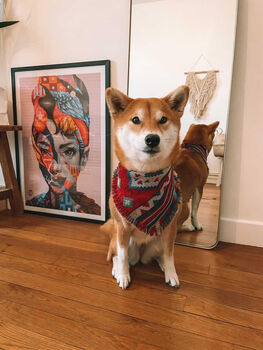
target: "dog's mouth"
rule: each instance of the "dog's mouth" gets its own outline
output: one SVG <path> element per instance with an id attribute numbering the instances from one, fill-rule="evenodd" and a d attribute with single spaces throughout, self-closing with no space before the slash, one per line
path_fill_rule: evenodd
<path id="1" fill-rule="evenodd" d="M 159 147 L 151 148 L 152 147 L 148 147 L 144 149 L 143 152 L 149 155 L 153 156 L 158 153 L 160 152 L 160 151 Z"/>

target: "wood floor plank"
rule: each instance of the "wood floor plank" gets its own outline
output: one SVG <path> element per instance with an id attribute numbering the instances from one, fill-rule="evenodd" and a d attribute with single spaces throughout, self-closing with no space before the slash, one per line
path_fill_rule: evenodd
<path id="1" fill-rule="evenodd" d="M 26 242 L 21 239 L 2 236 L 0 239 L 0 253 L 3 253 L 7 252 L 11 255 L 22 257 L 27 258 L 25 257 L 30 257 L 30 259 L 38 261 L 46 262 L 47 263 L 51 263 L 57 260 L 61 256 L 54 251 L 52 252 L 47 249 L 43 249 L 43 247 L 36 246 L 36 244 L 30 244 L 30 242 Z"/>
<path id="2" fill-rule="evenodd" d="M 204 273 L 195 273 L 198 272 L 186 268 L 182 269 L 179 267 L 184 264 L 182 261 L 178 264 L 178 260 L 175 256 L 175 265 L 180 273 L 180 280 L 187 282 L 195 283 L 199 285 L 209 286 L 213 285 L 213 287 L 223 290 L 236 292 L 237 293 L 256 297 L 263 298 L 263 275 L 235 270 L 225 268 L 221 268 L 210 267 L 208 274 Z M 159 275 L 159 269 L 153 269 L 146 266 L 142 267 L 146 273 L 151 273 Z"/>
<path id="3" fill-rule="evenodd" d="M 117 350 L 122 349 L 141 349 L 154 350 L 158 348 L 172 350 L 179 348 L 181 350 L 195 349 L 197 344 L 200 349 L 226 350 L 231 349 L 243 349 L 242 346 L 227 343 L 202 337 L 175 329 L 159 326 L 157 331 L 150 323 L 134 320 L 134 324 L 140 324 L 137 328 L 140 332 L 135 335 L 139 339 L 143 339 L 143 342 L 138 340 L 136 342 L 129 338 L 91 327 L 85 322 L 76 322 L 70 319 L 59 317 L 52 314 L 31 308 L 4 299 L 0 303 L 0 311 L 5 320 L 14 324 L 23 323 L 23 328 L 33 330 L 42 334 L 48 337 L 55 337 L 60 341 L 87 349 L 112 349 Z M 105 323 L 111 323 L 115 320 L 109 319 Z M 129 328 L 129 333 L 133 332 L 133 328 Z M 120 328 L 121 323 L 115 326 Z"/>
<path id="4" fill-rule="evenodd" d="M 129 299 L 127 291 L 125 296 L 122 296 L 96 290 L 96 291 L 86 287 L 78 286 L 54 280 L 44 277 L 20 271 L 3 268 L 1 266 L 0 271 L 1 280 L 12 283 L 16 283 L 28 288 L 34 288 L 40 291 L 44 291 L 48 293 L 67 298 L 111 311 L 116 312 L 149 322 L 153 322 L 158 323 L 164 326 L 171 327 L 176 330 L 184 331 L 194 333 L 203 336 L 226 342 L 253 348 L 254 344 L 260 348 L 263 344 L 263 332 L 235 325 L 232 325 L 230 332 L 228 325 L 220 321 L 215 321 L 202 317 L 174 311 L 167 313 L 167 309 L 137 301 L 135 308 L 134 301 Z"/>
<path id="5" fill-rule="evenodd" d="M 236 254 L 236 253 L 242 256 L 253 255 L 253 256 L 258 255 L 262 257 L 263 251 L 261 247 L 244 245 L 231 243 L 223 242 L 219 242 L 219 244 L 217 250 L 219 253 L 223 252 L 224 254 L 231 251 L 231 253 Z"/>
<path id="6" fill-rule="evenodd" d="M 1 288 L 8 292 L 8 297 L 18 303 L 28 306 L 47 312 L 51 312 L 58 316 L 64 317 L 67 319 L 73 319 L 74 321 L 81 322 L 89 326 L 99 328 L 109 332 L 113 332 L 119 335 L 126 335 L 133 340 L 140 339 L 144 339 L 144 341 L 153 343 L 156 342 L 160 345 L 159 340 L 154 338 L 161 338 L 164 331 L 164 343 L 170 331 L 165 328 L 156 331 L 156 326 L 146 322 L 125 315 L 98 309 L 99 308 L 91 308 L 84 304 L 67 299 L 61 298 L 41 292 L 36 291 L 15 285 L 1 282 Z M 224 348 L 224 343 L 222 343 L 222 347 Z M 230 345 L 226 345 L 227 349 Z M 211 343 L 208 338 L 208 343 Z M 186 337 L 188 336 L 186 332 Z"/>
<path id="7" fill-rule="evenodd" d="M 111 267 L 107 265 L 107 270 L 103 269 L 104 273 L 101 275 L 97 275 L 92 273 L 88 273 L 72 268 L 68 268 L 57 266 L 53 264 L 46 264 L 32 261 L 32 260 L 23 259 L 15 256 L 11 256 L 4 254 L 0 254 L 0 266 L 40 275 L 41 276 L 50 277 L 56 280 L 89 287 L 95 289 L 97 289 L 119 295 L 127 296 L 126 292 L 117 287 L 116 282 L 111 277 Z M 142 285 L 135 289 L 128 289 L 129 298 L 142 301 L 146 301 L 154 305 L 158 304 L 164 307 L 171 308 L 175 310 L 183 310 L 185 305 L 186 297 L 178 293 L 174 293 L 174 290 L 168 288 L 164 290 L 160 290 L 152 289 L 150 294 L 148 288 Z"/>
<path id="8" fill-rule="evenodd" d="M 61 342 L 77 347 L 90 350 L 99 350 L 103 349 L 116 350 L 134 349 L 157 350 L 156 347 L 150 347 L 145 343 L 140 341 L 134 342 L 128 338 L 112 334 L 95 328 L 89 327 L 85 324 L 56 316 L 50 313 L 44 312 L 31 308 L 6 300 L 0 300 L 0 320 L 10 323 L 16 326 L 21 327 L 27 330 L 33 331 L 47 337 L 55 338 Z"/>
<path id="9" fill-rule="evenodd" d="M 108 244 L 109 238 L 103 233 L 98 230 L 98 224 L 89 223 L 88 227 L 86 222 L 77 221 L 77 231 L 76 228 L 76 222 L 61 218 L 56 218 L 56 224 L 54 224 L 54 218 L 46 216 L 43 221 L 43 216 L 37 215 L 25 214 L 22 216 L 16 217 L 16 220 L 13 219 L 12 215 L 1 212 L 0 215 L 0 227 L 2 228 L 7 227 L 20 230 L 40 233 L 49 236 L 63 237 L 86 242 L 90 242 L 104 244 Z"/>
<path id="10" fill-rule="evenodd" d="M 194 297 L 189 297 L 185 305 L 184 311 L 192 313 L 197 315 L 201 315 L 218 320 L 247 327 L 256 329 L 263 330 L 263 314 L 261 313 L 253 312 L 232 307 L 214 302 L 209 301 L 205 299 Z"/>
<path id="11" fill-rule="evenodd" d="M 181 284 L 179 291 L 180 294 L 190 297 L 193 296 L 203 297 L 209 300 L 209 301 L 221 304 L 225 304 L 231 307 L 244 309 L 245 310 L 259 312 L 263 313 L 263 299 L 260 300 L 256 297 L 248 295 L 243 295 L 238 288 L 234 287 L 237 292 L 230 289 L 233 284 L 231 281 L 226 291 L 221 288 L 220 278 L 216 288 L 214 284 L 209 282 L 204 282 L 206 278 L 204 275 L 192 274 L 193 278 L 190 282 L 184 280 L 184 275 L 185 267 L 181 270 L 179 266 L 177 266 L 177 261 L 175 258 L 175 263 Z M 163 288 L 163 275 L 156 264 L 152 264 L 152 267 L 142 265 L 136 266 L 131 269 L 133 279 L 132 283 L 137 285 L 141 284 L 150 286 L 152 291 L 154 288 L 159 290 Z M 62 257 L 56 261 L 56 265 L 69 268 L 72 267 L 88 273 L 94 273 L 105 276 L 106 271 L 102 266 L 95 264 L 85 264 L 80 260 L 69 257 Z M 154 269 L 154 279 L 151 275 Z M 248 294 L 254 294 L 254 290 L 252 292 Z M 200 281 L 196 279 L 200 277 Z"/>
<path id="12" fill-rule="evenodd" d="M 208 287 L 196 284 L 196 273 L 194 276 L 195 283 L 187 283 L 182 279 L 180 270 L 178 270 L 181 280 L 182 286 L 176 294 L 168 287 L 164 290 L 163 287 L 163 275 L 155 264 L 156 270 L 155 278 L 140 272 L 146 270 L 148 266 L 139 266 L 132 269 L 133 282 L 141 290 L 137 299 L 142 300 L 148 295 L 149 302 L 155 303 L 158 299 L 160 304 L 165 307 L 169 306 L 178 310 L 185 302 L 185 296 L 192 296 L 196 293 L 200 296 L 204 296 L 210 301 L 228 305 L 232 307 L 240 307 L 252 311 L 263 312 L 263 301 L 259 302 L 257 299 L 244 296 L 230 291 L 227 293 L 221 290 L 221 283 L 218 283 L 219 291 L 209 286 Z M 32 262 L 11 256 L 4 256 L 3 253 L 0 257 L 0 264 L 3 266 L 8 266 L 16 268 L 21 268 L 25 271 L 36 273 L 46 276 L 50 276 L 70 282 L 90 286 L 92 282 L 93 288 L 104 290 L 108 290 L 114 293 L 123 293 L 116 285 L 112 279 L 107 280 L 111 273 L 111 265 L 105 266 L 92 263 L 87 264 L 79 260 L 68 258 L 66 264 L 57 262 L 56 265 L 46 265 L 42 263 L 38 263 L 32 264 Z M 146 287 L 148 282 L 151 287 L 151 293 L 149 294 Z M 103 277 L 98 279 L 94 274 Z M 129 293 L 133 293 L 130 289 Z M 133 295 L 136 299 L 136 294 Z M 175 294 L 177 297 L 175 300 Z"/>
<path id="13" fill-rule="evenodd" d="M 103 233 L 99 231 L 99 225 L 82 222 L 76 222 L 60 218 L 56 219 L 56 230 L 54 230 L 54 218 L 46 216 L 44 221 L 43 216 L 26 214 L 13 220 L 13 217 L 4 213 L 0 213 L 0 227 L 6 227 L 43 234 L 46 236 L 61 238 L 68 238 L 72 240 L 78 240 L 86 242 L 91 242 L 101 244 L 107 244 L 108 239 Z M 207 266 L 207 264 L 218 265 L 237 269 L 241 269 L 244 271 L 263 274 L 263 255 L 262 248 L 252 247 L 247 248 L 246 246 L 230 244 L 226 244 L 221 241 L 217 248 L 211 251 L 207 250 L 203 250 L 181 246 L 175 246 L 175 255 L 178 260 L 186 263 L 190 254 L 192 263 Z"/>
<path id="14" fill-rule="evenodd" d="M 213 251 L 209 251 L 175 245 L 175 262 L 181 285 L 179 289 L 175 290 L 164 284 L 164 276 L 155 262 L 146 266 L 140 264 L 131 268 L 132 284 L 128 290 L 122 291 L 111 277 L 111 265 L 106 260 L 108 238 L 99 231 L 99 225 L 54 218 L 28 214 L 15 219 L 0 212 L 0 350 L 18 350 L 25 349 L 30 350 L 68 349 L 120 349 L 159 350 L 254 349 L 262 350 L 263 328 L 263 249 L 222 243 Z M 40 345 L 36 347 L 38 340 Z"/>
<path id="15" fill-rule="evenodd" d="M 26 214 L 13 220 L 12 216 L 0 213 L 0 227 L 8 227 L 43 234 L 46 236 L 61 238 L 68 238 L 72 240 L 78 240 L 86 242 L 91 242 L 101 244 L 108 244 L 108 239 L 106 235 L 99 231 L 99 225 L 95 224 L 88 224 L 84 222 L 77 222 L 77 230 L 75 229 L 76 225 L 76 222 L 59 218 L 57 220 L 56 230 L 54 230 L 54 218 L 46 216 L 44 221 L 42 216 Z M 191 257 L 191 261 L 196 264 L 207 266 L 207 264 L 219 264 L 223 263 L 226 267 L 236 268 L 238 269 L 242 268 L 244 271 L 263 274 L 263 253 L 261 248 L 253 247 L 249 247 L 252 257 L 247 260 L 247 248 L 241 245 L 232 245 L 221 242 L 216 249 L 211 251 L 202 250 L 188 247 L 180 246 L 175 246 L 175 255 L 178 260 L 186 263 L 190 253 Z M 231 250 L 231 256 L 227 253 Z"/>
<path id="16" fill-rule="evenodd" d="M 87 261 L 86 259 L 80 259 L 78 255 L 69 253 L 63 255 L 59 254 L 56 255 L 56 251 L 49 246 L 37 246 L 34 244 L 29 244 L 30 242 L 17 239 L 17 240 L 10 238 L 4 245 L 3 251 L 19 257 L 34 259 L 41 262 L 54 263 L 55 260 L 57 266 L 68 267 L 72 267 L 85 272 L 98 274 L 104 276 L 111 273 L 109 265 L 102 265 L 95 262 L 91 260 Z M 208 287 L 204 286 L 185 282 L 181 280 L 181 287 L 184 287 L 184 295 L 191 296 L 195 295 L 202 298 L 203 297 L 211 301 L 225 304 L 229 306 L 251 311 L 263 312 L 263 303 L 252 297 L 238 294 L 231 291 L 227 292 L 223 290 L 214 289 L 212 284 Z M 141 267 L 143 270 L 144 266 L 136 267 L 132 269 L 133 277 L 133 283 L 141 283 L 145 284 L 150 283 L 151 288 L 162 289 L 163 281 L 163 276 L 161 274 L 153 279 L 152 277 L 140 272 Z M 178 270 L 179 276 L 181 279 L 180 270 Z M 95 252 L 92 256 L 96 256 Z M 0 241 L 0 248 L 2 243 Z M 178 247 L 179 249 L 185 247 Z M 155 271 L 159 270 L 157 267 Z M 194 248 L 188 248 L 191 250 Z"/>
<path id="17" fill-rule="evenodd" d="M 43 239 L 47 242 L 52 242 L 53 244 L 60 243 L 63 238 L 68 238 L 69 240 L 65 240 L 65 246 L 71 245 L 72 241 L 80 239 L 78 246 L 85 250 L 85 244 L 86 242 L 102 244 L 107 244 L 108 238 L 98 230 L 99 226 L 94 224 L 89 224 L 88 229 L 86 223 L 82 222 L 78 223 L 78 230 L 75 230 L 75 222 L 70 221 L 63 219 L 58 219 L 60 224 L 56 226 L 56 230 L 54 232 L 54 223 L 53 218 L 48 217 L 43 221 L 41 216 L 28 214 L 19 218 L 14 222 L 11 216 L 1 221 L 0 226 L 8 225 L 14 228 L 27 232 L 37 232 L 32 239 L 37 240 Z M 189 247 L 182 247 L 182 245 L 178 251 L 177 245 L 175 248 L 175 256 L 179 263 L 189 263 L 188 257 L 190 251 L 191 258 L 191 263 L 189 266 L 203 265 L 206 269 L 209 264 L 213 265 L 214 263 L 235 269 L 255 273 L 259 273 L 263 274 L 263 255 L 262 251 L 253 248 L 253 257 L 249 259 L 249 265 L 247 262 L 246 252 L 242 246 L 238 246 L 234 251 L 234 255 L 231 250 L 231 259 L 228 255 L 228 247 L 222 243 L 220 243 L 219 247 L 212 251 L 206 251 L 193 248 L 189 251 Z M 27 233 L 23 233 L 23 237 L 25 237 Z M 106 255 L 106 247 L 104 250 Z"/>
<path id="18" fill-rule="evenodd" d="M 243 281 L 239 280 L 233 280 L 215 276 L 209 275 L 197 274 L 190 271 L 181 271 L 180 277 L 182 281 L 193 283 L 204 286 L 209 286 L 213 285 L 214 288 L 217 288 L 222 290 L 235 292 L 240 294 L 245 295 L 251 296 L 259 298 L 263 298 L 262 288 L 255 288 L 247 283 Z"/>
<path id="19" fill-rule="evenodd" d="M 97 262 L 106 264 L 107 247 L 103 245 L 99 245 L 97 250 L 92 242 L 90 248 L 85 249 L 81 249 L 73 248 L 69 246 L 64 246 L 57 244 L 50 243 L 38 241 L 36 238 L 31 240 L 24 237 L 18 237 L 13 234 L 7 235 L 2 234 L 2 229 L 0 235 L 0 251 L 13 253 L 15 256 L 17 251 L 21 252 L 21 248 L 32 253 L 27 256 L 35 255 L 37 260 L 39 252 L 43 258 L 52 261 L 53 259 L 57 259 L 61 256 L 69 256 L 79 258 L 83 260 Z"/>
<path id="20" fill-rule="evenodd" d="M 209 285 L 209 283 L 204 284 L 200 283 L 198 285 L 196 276 L 195 279 L 196 280 L 188 282 L 183 279 L 179 271 L 178 270 L 180 281 L 180 294 L 187 296 L 195 296 L 216 302 L 216 303 L 226 305 L 244 310 L 263 313 L 263 302 L 262 298 L 254 297 L 235 292 L 229 289 L 225 290 L 220 288 L 220 283 L 217 284 L 217 288 L 214 287 L 213 284 Z M 137 280 L 144 282 L 143 283 L 147 285 L 157 289 L 161 288 L 162 277 L 157 275 L 154 278 L 150 275 L 146 273 L 142 273 L 139 269 L 134 269 L 133 274 L 135 284 Z M 203 276 L 201 276 L 201 282 L 202 282 Z"/>
<path id="21" fill-rule="evenodd" d="M 222 242 L 213 250 L 206 250 L 193 248 L 185 246 L 175 246 L 175 257 L 183 261 L 187 257 L 191 256 L 192 263 L 205 264 L 209 263 L 211 266 L 218 267 L 224 267 L 237 270 L 254 273 L 263 274 L 263 251 L 256 249 L 258 247 L 248 247 L 252 250 L 245 250 L 241 245 L 237 245 L 237 247 L 232 248 L 233 245 L 227 245 Z M 238 250 L 240 247 L 240 253 Z"/>
<path id="22" fill-rule="evenodd" d="M 55 245 L 60 247 L 71 248 L 85 251 L 89 252 L 95 250 L 96 252 L 100 251 L 105 252 L 105 245 L 85 241 L 81 241 L 63 237 L 59 237 L 35 232 L 32 235 L 32 232 L 18 229 L 14 229 L 11 230 L 7 228 L 1 228 L 1 236 L 3 236 L 23 239 L 38 243 L 42 243 Z"/>
<path id="23" fill-rule="evenodd" d="M 88 273 L 93 272 L 100 275 L 110 274 L 110 270 L 109 266 L 101 265 L 91 261 L 87 262 L 86 260 L 80 259 L 72 254 L 60 255 L 61 254 L 56 255 L 56 251 L 49 249 L 45 249 L 34 245 L 28 246 L 27 242 L 17 240 L 12 242 L 8 241 L 8 246 L 5 245 L 3 251 L 25 258 L 29 257 L 43 262 L 52 263 L 56 260 L 56 265 L 60 266 L 77 268 L 78 270 L 88 272 Z M 184 282 L 184 295 L 196 295 L 201 297 L 204 296 L 210 300 L 221 303 L 226 303 L 228 306 L 239 307 L 246 310 L 263 312 L 263 303 L 257 301 L 257 299 L 233 293 L 232 291 L 227 292 L 220 289 L 221 290 L 214 289 L 212 284 L 207 287 L 190 283 L 186 283 L 181 280 L 182 284 Z M 162 286 L 163 278 L 161 275 L 152 282 L 152 278 L 140 273 L 137 267 L 132 270 L 133 274 L 136 272 L 134 276 L 134 284 L 138 278 L 138 280 L 146 283 L 150 279 L 152 288 L 159 288 L 159 282 Z M 156 283 L 152 284 L 156 279 Z M 180 276 L 180 270 L 178 270 L 179 274 Z"/>
<path id="24" fill-rule="evenodd" d="M 228 268 L 220 267 L 220 268 L 212 266 L 211 266 L 209 270 L 210 275 L 230 280 L 237 282 L 239 282 L 252 289 L 257 290 L 259 295 L 263 297 L 263 275 L 254 273 L 241 271 L 239 270 L 235 270 Z"/>
<path id="25" fill-rule="evenodd" d="M 87 251 L 76 249 L 73 250 L 69 247 L 63 247 L 57 244 L 53 244 L 54 242 L 50 239 L 51 243 L 41 242 L 37 240 L 26 239 L 25 236 L 21 237 L 17 236 L 13 233 L 10 235 L 2 235 L 0 230 L 0 251 L 5 252 L 9 254 L 27 258 L 29 257 L 33 260 L 46 262 L 49 263 L 60 259 L 64 261 L 75 259 L 77 263 L 85 264 L 92 264 L 95 262 L 99 264 L 109 265 L 106 260 L 107 252 L 107 246 L 103 245 L 104 248 L 99 247 L 99 251 L 96 251 L 94 245 L 89 246 Z M 176 266 L 182 270 L 188 270 L 196 272 L 208 274 L 209 270 L 209 264 L 193 264 L 189 261 L 176 260 Z M 151 269 L 151 264 L 148 268 Z"/>
<path id="26" fill-rule="evenodd" d="M 48 251 L 54 254 L 62 255 L 66 256 L 70 254 L 73 258 L 75 256 L 83 259 L 95 261 L 100 263 L 105 261 L 105 256 L 107 250 L 105 246 L 98 244 L 86 242 L 87 243 L 82 245 L 82 242 L 75 241 L 64 238 L 54 238 L 54 242 L 51 238 L 41 234 L 34 234 L 31 242 L 30 240 L 31 232 L 17 230 L 8 233 L 8 229 L 3 229 L 3 231 L 1 230 L 0 238 L 2 241 L 6 240 L 9 242 L 18 242 L 20 239 L 20 243 L 27 242 L 27 248 L 31 247 L 41 249 L 43 252 Z M 209 286 L 212 284 L 216 287 L 227 291 L 228 290 L 235 291 L 242 294 L 258 297 L 263 297 L 262 291 L 251 287 L 243 282 L 220 278 L 216 278 L 210 274 L 210 276 L 189 271 L 182 271 L 180 275 L 180 279 L 187 282 L 196 283 L 200 285 Z M 5 251 L 12 249 L 9 246 Z"/>
<path id="27" fill-rule="evenodd" d="M 68 345 L 57 341 L 57 340 L 43 336 L 39 334 L 24 329 L 20 327 L 15 326 L 9 323 L 1 322 L 0 325 L 0 349 L 9 350 L 18 350 L 16 349 L 23 350 L 81 350 L 81 348 Z"/>

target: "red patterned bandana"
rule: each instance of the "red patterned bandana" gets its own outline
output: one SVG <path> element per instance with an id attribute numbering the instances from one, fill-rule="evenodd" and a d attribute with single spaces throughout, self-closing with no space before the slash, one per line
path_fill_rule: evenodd
<path id="1" fill-rule="evenodd" d="M 176 176 L 174 171 L 171 167 L 160 170 L 156 172 L 148 173 L 133 171 L 129 171 L 119 164 L 115 171 L 113 176 L 112 187 L 113 200 L 118 210 L 123 217 L 135 226 L 141 231 L 152 236 L 160 234 L 166 226 L 170 223 L 178 209 L 178 204 L 181 200 L 181 195 L 179 185 L 179 180 Z"/>

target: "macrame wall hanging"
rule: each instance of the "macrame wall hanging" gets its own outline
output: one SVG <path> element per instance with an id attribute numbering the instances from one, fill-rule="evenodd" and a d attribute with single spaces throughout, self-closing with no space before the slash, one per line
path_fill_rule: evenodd
<path id="1" fill-rule="evenodd" d="M 189 100 L 191 105 L 190 110 L 196 118 L 200 118 L 203 114 L 209 101 L 210 101 L 214 93 L 216 86 L 216 73 L 220 71 L 214 70 L 203 54 L 201 54 L 195 63 L 192 67 L 189 72 L 185 72 L 186 76 L 186 85 L 190 88 Z M 194 71 L 192 70 L 200 60 L 203 57 L 212 69 L 208 70 L 200 71 Z M 199 74 L 206 74 L 202 79 L 198 77 Z"/>

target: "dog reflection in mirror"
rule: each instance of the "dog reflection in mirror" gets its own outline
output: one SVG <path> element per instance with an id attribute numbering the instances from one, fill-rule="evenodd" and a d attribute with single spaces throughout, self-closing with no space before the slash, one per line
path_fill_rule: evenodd
<path id="1" fill-rule="evenodd" d="M 202 230 L 202 227 L 197 218 L 197 214 L 200 202 L 203 192 L 203 188 L 207 180 L 209 172 L 207 161 L 207 157 L 212 147 L 215 132 L 220 122 L 217 121 L 208 125 L 201 124 L 197 125 L 192 124 L 189 129 L 181 145 L 180 151 L 175 161 L 174 166 L 176 172 L 181 182 L 182 200 L 182 210 L 178 218 L 178 225 L 177 227 L 178 231 L 189 231 Z M 192 199 L 191 216 L 191 224 L 186 225 L 185 222 L 188 218 L 190 213 L 189 204 L 190 199 Z"/>

